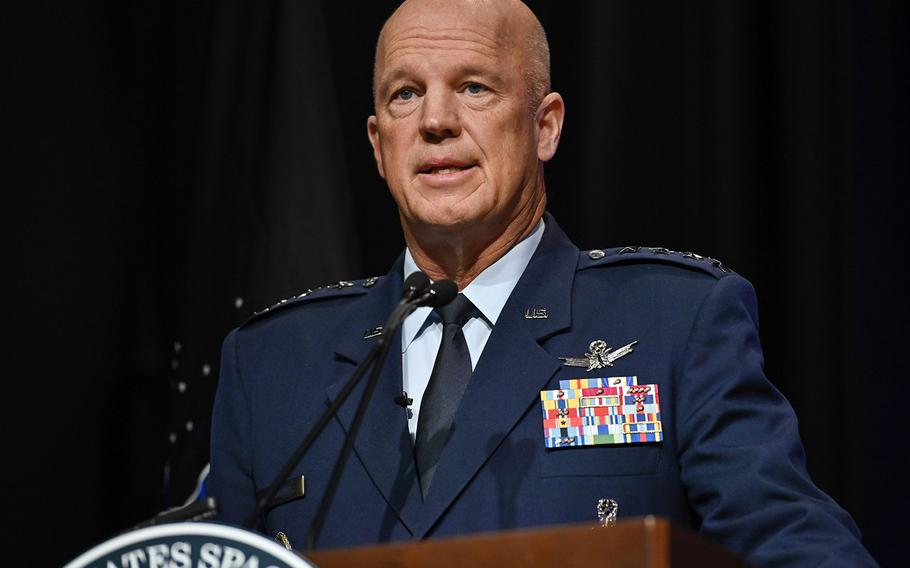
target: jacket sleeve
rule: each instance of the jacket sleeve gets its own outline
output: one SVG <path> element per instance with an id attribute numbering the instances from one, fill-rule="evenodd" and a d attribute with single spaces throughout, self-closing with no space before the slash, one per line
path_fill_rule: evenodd
<path id="1" fill-rule="evenodd" d="M 699 309 L 686 347 L 678 377 L 677 412 L 681 476 L 691 504 L 701 520 L 700 532 L 735 551 L 757 566 L 873 566 L 877 565 L 859 541 L 859 531 L 849 514 L 812 483 L 807 471 L 795 413 L 784 397 L 766 380 L 758 331 L 757 307 L 754 291 L 747 281 L 734 275 L 719 279 Z"/>
<path id="2" fill-rule="evenodd" d="M 238 361 L 236 344 L 238 331 L 234 329 L 225 339 L 222 349 L 219 381 L 213 410 L 211 448 L 211 467 L 208 485 L 208 493 L 217 499 L 219 504 L 218 520 L 237 525 L 242 524 L 255 506 L 255 487 L 252 477 L 252 423 L 246 387 L 243 383 Z"/>

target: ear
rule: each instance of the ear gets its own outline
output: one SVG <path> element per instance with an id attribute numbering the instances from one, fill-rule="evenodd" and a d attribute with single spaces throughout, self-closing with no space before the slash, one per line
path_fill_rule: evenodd
<path id="1" fill-rule="evenodd" d="M 549 161 L 555 154 L 559 142 L 565 114 L 564 102 L 560 94 L 553 92 L 545 96 L 538 107 L 536 114 L 536 126 L 538 137 L 538 144 L 537 151 L 539 160 L 543 162 Z"/>
<path id="2" fill-rule="evenodd" d="M 368 116 L 367 126 L 369 139 L 373 149 L 374 158 L 376 162 L 378 171 L 381 177 L 385 178 L 384 170 L 382 162 L 381 145 L 381 140 L 378 128 L 378 118 L 374 115 Z"/>

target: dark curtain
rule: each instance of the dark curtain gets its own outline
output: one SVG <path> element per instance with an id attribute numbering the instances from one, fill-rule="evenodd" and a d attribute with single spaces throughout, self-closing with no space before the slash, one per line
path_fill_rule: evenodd
<path id="1" fill-rule="evenodd" d="M 9 12 L 2 37 L 5 81 L 3 173 L 12 310 L 4 391 L 5 473 L 13 540 L 25 544 L 42 535 L 48 565 L 57 565 L 97 542 L 187 497 L 204 465 L 221 339 L 232 326 L 273 301 L 332 281 L 384 273 L 403 245 L 395 208 L 373 164 L 364 122 L 371 111 L 372 52 L 379 27 L 396 2 L 227 1 L 28 3 Z M 658 245 L 712 255 L 753 281 L 759 295 L 767 374 L 797 409 L 811 472 L 816 482 L 855 515 L 868 546 L 883 564 L 897 564 L 901 505 L 909 495 L 895 460 L 906 452 L 904 358 L 907 347 L 907 268 L 910 99 L 907 7 L 903 2 L 854 0 L 782 2 L 551 2 L 529 1 L 551 38 L 554 88 L 566 97 L 567 121 L 559 153 L 546 169 L 551 210 L 578 245 L 587 248 L 633 244 Z"/>

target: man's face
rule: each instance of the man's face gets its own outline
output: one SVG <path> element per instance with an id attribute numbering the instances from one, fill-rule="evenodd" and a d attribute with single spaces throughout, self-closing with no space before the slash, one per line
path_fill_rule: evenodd
<path id="1" fill-rule="evenodd" d="M 368 129 L 377 164 L 400 210 L 403 223 L 414 232 L 438 234 L 448 231 L 468 231 L 482 227 L 505 227 L 523 210 L 539 199 L 537 132 L 522 73 L 520 38 L 510 37 L 505 25 L 467 10 L 461 12 L 412 14 L 400 17 L 387 27 L 377 59 L 376 78 L 376 115 L 369 118 Z"/>

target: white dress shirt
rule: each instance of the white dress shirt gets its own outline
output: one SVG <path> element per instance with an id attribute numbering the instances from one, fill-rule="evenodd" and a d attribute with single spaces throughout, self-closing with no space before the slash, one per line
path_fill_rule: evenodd
<path id="1" fill-rule="evenodd" d="M 478 308 L 483 317 L 473 317 L 462 327 L 474 369 L 503 307 L 534 253 L 543 235 L 545 226 L 542 218 L 534 231 L 493 264 L 485 269 L 461 292 Z M 402 329 L 402 359 L 403 389 L 413 401 L 408 417 L 408 427 L 413 442 L 416 432 L 421 402 L 433 368 L 442 337 L 442 323 L 431 307 L 420 307 L 405 320 Z M 409 250 L 405 250 L 404 277 L 419 269 Z"/>

